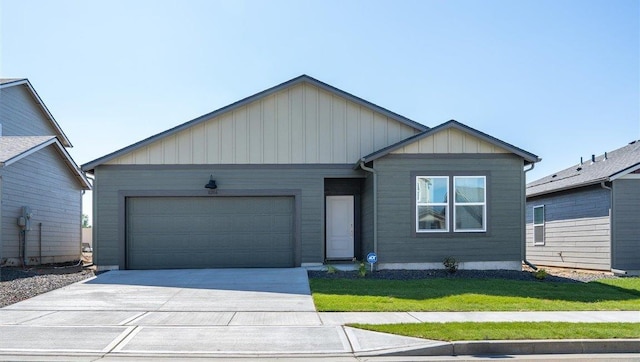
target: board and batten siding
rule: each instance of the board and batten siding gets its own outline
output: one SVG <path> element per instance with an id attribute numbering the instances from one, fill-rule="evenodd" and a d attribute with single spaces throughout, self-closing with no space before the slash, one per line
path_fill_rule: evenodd
<path id="1" fill-rule="evenodd" d="M 219 191 L 260 194 L 261 190 L 273 191 L 282 190 L 296 190 L 300 196 L 300 222 L 297 227 L 300 231 L 301 263 L 324 263 L 324 178 L 338 178 L 365 177 L 364 172 L 354 170 L 352 164 L 345 165 L 325 165 L 303 166 L 253 165 L 244 167 L 240 165 L 140 166 L 133 165 L 113 166 L 99 166 L 95 169 L 96 181 L 94 185 L 94 205 L 99 205 L 99 209 L 94 207 L 94 262 L 100 266 L 118 266 L 123 270 L 125 265 L 120 265 L 121 257 L 125 247 L 119 229 L 124 210 L 120 210 L 120 194 L 123 190 L 134 195 L 138 192 L 161 191 L 169 196 L 183 191 L 200 192 L 203 197 L 222 197 L 208 194 L 208 190 L 203 188 L 212 173 L 216 180 Z"/>
<path id="2" fill-rule="evenodd" d="M 26 85 L 14 86 L 0 89 L 0 123 L 2 126 L 1 131 L 1 136 L 35 136 L 56 135 L 57 132 L 48 120 L 47 121 L 42 110 L 37 104 Z"/>
<path id="3" fill-rule="evenodd" d="M 150 144 L 111 160 L 107 164 L 316 164 L 340 164 L 353 163 L 363 156 L 418 133 L 415 129 L 379 113 L 306 83 L 290 87 L 195 125 L 172 135 L 165 136 Z"/>
<path id="4" fill-rule="evenodd" d="M 470 263 L 477 262 L 508 262 L 512 265 L 520 265 L 522 241 L 523 213 L 522 195 L 523 191 L 523 159 L 511 154 L 443 155 L 414 155 L 390 155 L 374 161 L 374 166 L 378 174 L 378 259 L 380 263 L 434 263 L 440 266 L 445 257 L 452 256 L 460 262 Z M 416 233 L 415 209 L 416 205 L 415 174 L 427 176 L 461 175 L 485 175 L 487 182 L 487 232 Z"/>
<path id="5" fill-rule="evenodd" d="M 527 226 L 526 232 L 527 238 L 527 259 L 534 264 L 561 267 L 601 270 L 611 270 L 611 240 L 609 211 L 611 198 L 610 192 L 598 185 L 568 192 L 558 193 L 540 197 L 528 198 L 526 214 Z M 533 207 L 543 205 L 545 209 L 545 241 L 544 245 L 533 245 Z"/>
<path id="6" fill-rule="evenodd" d="M 80 259 L 81 249 L 81 189 L 77 181 L 68 170 L 68 166 L 61 158 L 53 145 L 43 149 L 4 168 L 2 175 L 2 258 L 19 258 L 19 244 L 18 237 L 20 229 L 17 224 L 17 218 L 22 215 L 22 206 L 29 206 L 34 214 L 31 220 L 32 231 L 27 232 L 26 246 L 27 244 L 26 256 L 29 264 L 37 264 L 40 252 L 40 244 L 42 249 L 42 263 L 66 262 Z M 40 241 L 40 231 L 42 236 Z"/>
<path id="7" fill-rule="evenodd" d="M 393 154 L 469 154 L 473 153 L 482 154 L 505 154 L 510 152 L 498 146 L 489 143 L 469 134 L 454 128 L 449 128 L 423 138 L 416 142 L 411 143 L 391 152 Z"/>
<path id="8" fill-rule="evenodd" d="M 613 195 L 612 226 L 612 268 L 632 272 L 637 275 L 640 271 L 640 179 L 640 175 L 634 174 L 613 181 L 612 188 Z"/>

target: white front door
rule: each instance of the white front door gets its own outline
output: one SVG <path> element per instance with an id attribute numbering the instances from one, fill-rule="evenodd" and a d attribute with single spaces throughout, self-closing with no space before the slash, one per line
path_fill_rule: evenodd
<path id="1" fill-rule="evenodd" d="M 326 196 L 326 255 L 327 259 L 350 259 L 354 257 L 354 196 Z"/>

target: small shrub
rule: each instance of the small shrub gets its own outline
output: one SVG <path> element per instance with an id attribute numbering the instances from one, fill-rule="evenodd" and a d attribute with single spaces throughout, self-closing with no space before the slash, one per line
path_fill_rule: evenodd
<path id="1" fill-rule="evenodd" d="M 457 271 L 458 267 L 458 262 L 454 257 L 448 256 L 450 257 L 446 257 L 443 261 L 443 264 L 446 270 L 450 273 L 454 273 Z"/>
<path id="2" fill-rule="evenodd" d="M 539 280 L 544 280 L 547 276 L 548 275 L 545 269 L 539 269 L 534 273 L 534 277 Z"/>
<path id="3" fill-rule="evenodd" d="M 365 277 L 367 273 L 367 266 L 365 262 L 363 261 L 357 261 L 356 259 L 356 263 L 358 263 L 358 275 L 361 277 Z"/>
<path id="4" fill-rule="evenodd" d="M 335 266 L 331 265 L 326 265 L 326 270 L 328 274 L 335 274 L 338 270 Z"/>

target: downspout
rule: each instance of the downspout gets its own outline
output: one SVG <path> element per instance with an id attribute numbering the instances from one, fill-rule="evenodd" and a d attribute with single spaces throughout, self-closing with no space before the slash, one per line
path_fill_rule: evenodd
<path id="1" fill-rule="evenodd" d="M 524 170 L 523 185 L 523 190 L 525 191 L 522 195 L 522 204 L 524 208 L 524 211 L 522 216 L 523 226 L 521 233 L 522 246 L 521 251 L 521 256 L 522 262 L 530 267 L 535 270 L 538 270 L 538 267 L 527 260 L 526 255 L 526 174 L 530 171 L 534 169 L 536 163 L 531 163 L 531 167 Z"/>
<path id="2" fill-rule="evenodd" d="M 378 211 L 377 204 L 377 173 L 375 169 L 366 166 L 363 158 L 360 162 L 360 167 L 365 171 L 372 173 L 373 177 L 373 247 L 373 251 L 377 254 L 378 247 L 377 230 L 377 215 Z"/>

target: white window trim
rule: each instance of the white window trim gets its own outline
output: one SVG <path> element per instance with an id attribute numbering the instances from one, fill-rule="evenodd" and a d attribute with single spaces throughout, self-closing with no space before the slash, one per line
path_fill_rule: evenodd
<path id="1" fill-rule="evenodd" d="M 537 206 L 533 206 L 533 219 L 532 221 L 533 227 L 532 233 L 533 237 L 533 245 L 541 246 L 545 245 L 545 236 L 546 224 L 545 205 L 535 205 Z M 543 219 L 541 224 L 536 224 L 535 221 L 535 210 L 539 208 L 542 208 L 543 212 Z M 542 241 L 540 242 L 536 242 L 536 226 L 542 226 Z"/>
<path id="2" fill-rule="evenodd" d="M 454 194 L 452 198 L 454 218 L 454 232 L 486 232 L 487 226 L 487 206 L 486 208 L 487 200 L 487 183 L 486 176 L 454 176 L 453 179 L 454 185 L 453 183 L 454 193 L 455 193 L 455 183 L 456 179 L 469 178 L 482 178 L 484 183 L 483 196 L 484 202 L 457 203 Z M 458 229 L 456 226 L 456 206 L 483 206 L 483 213 L 482 228 L 478 229 Z"/>
<path id="3" fill-rule="evenodd" d="M 415 176 L 416 189 L 418 184 L 418 179 L 423 178 L 443 178 L 447 180 L 446 184 L 447 186 L 447 203 L 419 203 L 417 195 L 418 190 L 417 189 L 414 201 L 415 203 L 415 223 L 416 233 L 445 233 L 449 232 L 450 216 L 450 189 L 449 185 L 450 181 L 450 176 Z M 445 229 L 419 229 L 419 206 L 444 206 L 446 218 Z"/>

